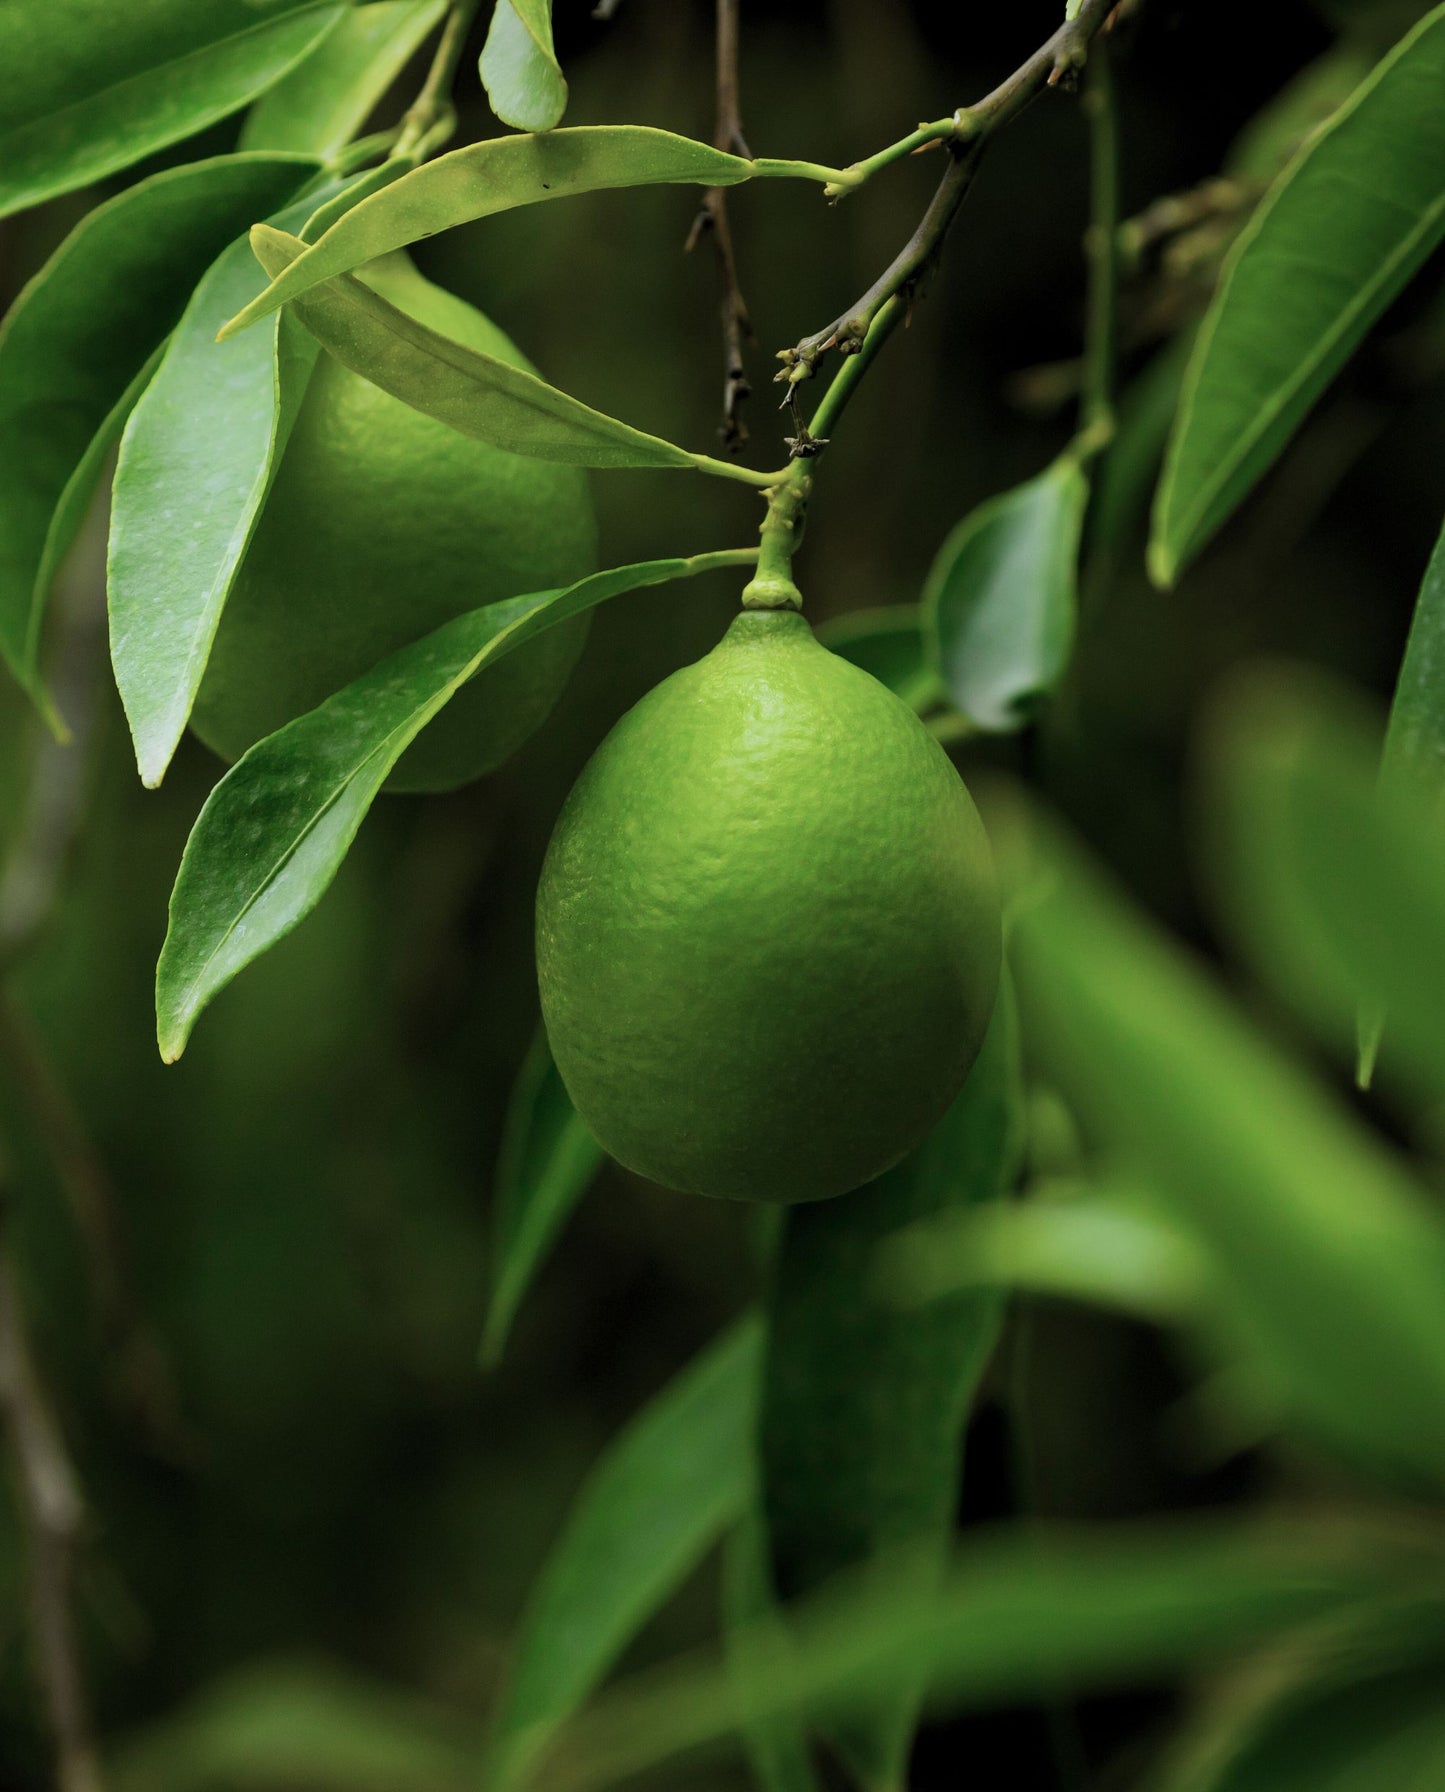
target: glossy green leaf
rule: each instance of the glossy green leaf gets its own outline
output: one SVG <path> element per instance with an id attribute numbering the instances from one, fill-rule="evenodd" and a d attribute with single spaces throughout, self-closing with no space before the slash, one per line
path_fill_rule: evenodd
<path id="1" fill-rule="evenodd" d="M 351 142 L 419 47 L 446 12 L 446 0 L 373 0 L 368 4 L 351 6 L 337 26 L 286 77 L 274 85 L 249 112 L 241 137 L 242 149 L 300 151 L 330 158 Z"/>
<path id="2" fill-rule="evenodd" d="M 1047 1687 L 1157 1686 L 1196 1666 L 1234 1657 L 1251 1643 L 1287 1635 L 1317 1621 L 1400 1599 L 1439 1572 L 1438 1558 L 1379 1539 L 1366 1541 L 1296 1520 L 1272 1528 L 1234 1524 L 1099 1529 L 1062 1535 L 998 1533 L 964 1550 L 935 1593 L 908 1576 L 890 1584 L 868 1575 L 790 1615 L 791 1650 L 772 1654 L 769 1673 L 743 1689 L 721 1661 L 688 1662 L 616 1689 L 570 1729 L 533 1783 L 566 1792 L 593 1792 L 682 1754 L 727 1741 L 747 1722 L 823 1707 L 844 1709 L 863 1692 L 925 1674 L 936 1706 L 986 1706 L 1033 1700 Z"/>
<path id="3" fill-rule="evenodd" d="M 1392 777 L 1378 777 L 1378 735 L 1341 692 L 1309 682 L 1260 675 L 1236 690 L 1220 712 L 1209 758 L 1215 825 L 1210 862 L 1230 919 L 1264 975 L 1345 1051 L 1352 1040 L 1357 1004 L 1392 1014 L 1391 1031 L 1420 1091 L 1437 1097 L 1445 1088 L 1445 844 L 1440 831 L 1440 762 L 1427 732 L 1410 741 L 1410 722 L 1401 720 Z M 1414 674 L 1428 682 L 1428 649 L 1423 639 Z M 1427 699 L 1414 722 L 1429 731 Z"/>
<path id="4" fill-rule="evenodd" d="M 327 351 L 346 366 L 414 408 L 467 435 L 517 454 L 588 467 L 696 468 L 704 458 L 597 411 L 555 389 L 533 373 L 456 342 L 416 320 L 352 276 L 343 276 L 294 303 L 295 314 Z M 303 244 L 279 230 L 259 226 L 252 233 L 253 249 L 267 270 L 274 274 L 302 258 Z"/>
<path id="5" fill-rule="evenodd" d="M 1304 66 L 1242 130 L 1231 146 L 1226 162 L 1227 175 L 1266 184 L 1280 173 L 1313 132 L 1323 125 L 1350 97 L 1371 71 L 1373 59 L 1365 44 L 1348 39 L 1335 44 Z"/>
<path id="6" fill-rule="evenodd" d="M 1445 1230 L 1394 1159 L 1227 1004 L 1190 962 L 1099 882 L 1092 870 L 1041 826 L 1031 865 L 1016 827 L 1002 830 L 1017 898 L 1012 948 L 1029 1051 L 1093 1133 L 1139 1164 L 1151 1189 L 1216 1262 L 1234 1316 L 1280 1385 L 1294 1424 L 1366 1467 L 1437 1487 L 1445 1483 Z"/>
<path id="7" fill-rule="evenodd" d="M 980 729 L 1007 733 L 1028 724 L 1039 698 L 1053 688 L 1067 667 L 1076 622 L 1078 550 L 1089 485 L 1078 463 L 1066 455 L 1036 478 L 981 505 L 950 533 L 927 576 L 923 597 L 924 632 L 931 660 L 955 707 Z"/>
<path id="8" fill-rule="evenodd" d="M 581 1491 L 528 1604 L 509 1681 L 494 1720 L 491 1789 L 498 1792 L 521 1781 L 553 1732 L 581 1706 L 643 1624 L 658 1610 L 744 1511 L 753 1485 L 752 1446 L 762 1327 L 753 1317 L 736 1325 L 673 1380 L 612 1444 Z"/>
<path id="9" fill-rule="evenodd" d="M 217 1792 L 276 1792 L 279 1787 L 305 1786 L 311 1792 L 460 1792 L 476 1783 L 469 1766 L 475 1746 L 453 1720 L 401 1694 L 316 1665 L 282 1660 L 251 1666 L 214 1685 L 178 1713 L 143 1731 L 116 1751 L 112 1781 L 118 1792 Z"/>
<path id="10" fill-rule="evenodd" d="M 1002 1301 L 996 1289 L 976 1287 L 920 1309 L 906 1310 L 884 1299 L 875 1279 L 878 1247 L 902 1227 L 922 1218 L 992 1203 L 1018 1170 L 1022 1100 L 1012 999 L 1005 982 L 983 1049 L 962 1091 L 934 1132 L 903 1164 L 850 1195 L 788 1210 L 771 1281 L 761 1420 L 762 1477 L 766 1515 L 781 1589 L 789 1598 L 816 1589 L 842 1570 L 910 1548 L 920 1569 L 938 1568 L 947 1550 L 957 1506 L 963 1426 L 1002 1321 Z M 877 1698 L 860 1698 L 828 1732 L 860 1785 L 878 1791 L 901 1784 L 923 1689 L 891 1686 Z"/>
<path id="11" fill-rule="evenodd" d="M 851 612 L 827 621 L 818 630 L 818 640 L 830 650 L 871 674 L 921 714 L 945 700 L 943 688 L 927 657 L 918 606 L 891 606 Z"/>
<path id="12" fill-rule="evenodd" d="M 766 1523 L 762 1515 L 759 1491 L 755 1487 L 744 1515 L 730 1532 L 725 1543 L 723 1582 L 724 1632 L 728 1665 L 738 1687 L 744 1740 L 751 1765 L 762 1792 L 819 1792 L 819 1780 L 814 1767 L 805 1724 L 797 1713 L 775 1713 L 752 1720 L 748 1715 L 759 1689 L 767 1687 L 775 1655 L 791 1646 L 777 1606 Z"/>
<path id="13" fill-rule="evenodd" d="M 1213 1268 L 1198 1240 L 1149 1204 L 1114 1195 L 1086 1192 L 1069 1199 L 1032 1199 L 917 1223 L 886 1244 L 878 1260 L 879 1294 L 909 1308 L 967 1290 L 997 1286 L 1074 1300 L 1158 1322 L 1191 1321 L 1207 1310 L 1215 1289 Z"/>
<path id="14" fill-rule="evenodd" d="M 642 126 L 599 126 L 485 140 L 427 162 L 348 213 L 225 327 L 233 335 L 319 283 L 349 272 L 375 257 L 460 225 L 520 206 L 602 190 L 663 183 L 731 185 L 752 177 L 753 163 L 671 133 Z"/>
<path id="15" fill-rule="evenodd" d="M 1324 128 L 1310 139 L 1265 200 L 1232 249 L 1220 289 L 1197 339 L 1155 506 L 1149 566 L 1156 581 L 1169 586 L 1270 467 L 1307 412 L 1393 298 L 1445 234 L 1445 8 L 1439 5 L 1382 61 Z"/>
<path id="16" fill-rule="evenodd" d="M 201 1009 L 245 966 L 304 919 L 328 887 L 382 783 L 406 747 L 467 679 L 543 630 L 622 592 L 726 566 L 750 565 L 752 550 L 731 551 L 655 561 L 597 574 L 563 590 L 529 594 L 465 614 L 401 650 L 319 706 L 253 746 L 212 791 L 191 834 L 170 902 L 170 924 L 157 971 L 158 1042 L 167 1062 L 179 1056 Z"/>
<path id="17" fill-rule="evenodd" d="M 561 121 L 567 103 L 567 84 L 555 55 L 552 36 L 551 0 L 497 0 L 480 63 L 480 75 L 494 113 L 504 122 L 521 131 L 540 132 L 551 130 Z"/>
<path id="18" fill-rule="evenodd" d="M 184 732 L 230 587 L 240 567 L 314 364 L 316 344 L 294 319 L 279 320 L 241 344 L 218 346 L 217 325 L 263 281 L 244 236 L 221 253 L 196 288 L 158 371 L 125 427 L 114 487 L 107 572 L 112 661 L 144 784 L 158 785 Z M 341 183 L 333 182 L 281 212 L 284 223 L 298 229 Z"/>
<path id="19" fill-rule="evenodd" d="M 605 1155 L 574 1109 L 552 1059 L 545 1034 L 539 1030 L 514 1086 L 502 1144 L 495 1189 L 490 1295 L 482 1347 L 483 1365 L 492 1366 L 500 1360 L 513 1319 L 541 1264 L 576 1205 L 595 1178 Z"/>
<path id="20" fill-rule="evenodd" d="M 244 0 L 218 0 L 204 7 L 193 0 L 148 0 L 144 6 L 117 7 L 104 0 L 17 0 L 0 11 L 0 216 L 99 179 L 205 127 L 250 102 L 309 53 L 342 18 L 343 5 L 308 3 L 262 17 Z"/>
<path id="21" fill-rule="evenodd" d="M 0 330 L 0 436 L 10 447 L 0 463 L 0 648 L 22 686 L 38 692 L 38 656 L 50 575 L 88 497 L 112 437 L 106 427 L 139 371 L 179 317 L 190 288 L 212 258 L 260 211 L 270 210 L 301 186 L 316 164 L 303 158 L 226 155 L 153 175 L 88 214 L 17 298 Z M 47 535 L 68 487 L 67 511 L 47 556 Z"/>

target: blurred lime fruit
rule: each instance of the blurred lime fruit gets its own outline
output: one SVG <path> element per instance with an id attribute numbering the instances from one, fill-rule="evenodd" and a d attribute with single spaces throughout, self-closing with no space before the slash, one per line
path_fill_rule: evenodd
<path id="1" fill-rule="evenodd" d="M 558 819 L 541 876 L 536 927 L 543 1014 L 557 1065 L 577 1110 L 602 1144 L 624 1165 L 668 1187 L 712 1196 L 791 1203 L 835 1196 L 880 1174 L 917 1144 L 948 1107 L 975 1059 L 993 1004 L 1000 962 L 1000 921 L 988 842 L 974 805 L 950 762 L 910 709 L 868 674 L 820 647 L 804 617 L 788 609 L 742 612 L 711 654 L 667 679 L 621 719 L 587 765 Z"/>
<path id="2" fill-rule="evenodd" d="M 461 613 L 509 596 L 569 584 L 595 568 L 595 524 L 583 471 L 516 456 L 458 434 L 389 395 L 323 353 L 316 366 L 253 541 L 226 605 L 192 719 L 197 734 L 227 760 L 317 704 L 393 651 Z M 472 680 L 401 758 L 387 788 L 432 791 L 454 787 L 494 768 L 537 728 L 551 711 L 582 647 L 587 617 L 551 629 Z M 516 366 L 527 365 L 511 341 L 473 307 L 427 281 L 403 254 L 368 267 L 365 280 L 390 302 L 447 336 Z"/>

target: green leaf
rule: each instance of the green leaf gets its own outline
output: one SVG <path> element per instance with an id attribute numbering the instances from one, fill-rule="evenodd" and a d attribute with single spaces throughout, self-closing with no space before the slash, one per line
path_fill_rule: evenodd
<path id="1" fill-rule="evenodd" d="M 923 597 L 924 631 L 931 659 L 955 707 L 982 730 L 1011 732 L 1027 724 L 1040 696 L 1052 689 L 1066 669 L 1074 637 L 1079 544 L 1089 484 L 1078 463 L 1066 455 L 1036 478 L 981 505 L 948 536 L 926 579 Z"/>
<path id="2" fill-rule="evenodd" d="M 108 583 L 112 661 L 144 784 L 159 785 L 187 724 L 229 589 L 241 565 L 315 362 L 316 344 L 294 319 L 283 319 L 238 345 L 218 347 L 216 327 L 263 280 L 243 236 L 221 254 L 196 288 L 158 371 L 125 427 L 114 487 L 108 560 Z M 298 228 L 343 184 L 335 180 L 281 212 L 282 221 Z"/>
<path id="3" fill-rule="evenodd" d="M 185 1709 L 142 1732 L 118 1750 L 112 1771 L 119 1792 L 249 1792 L 304 1785 L 311 1792 L 462 1792 L 476 1782 L 469 1766 L 475 1747 L 454 1721 L 399 1693 L 315 1664 L 277 1660 L 248 1667 L 207 1689 Z"/>
<path id="4" fill-rule="evenodd" d="M 1012 947 L 1023 1021 L 1032 1054 L 1092 1134 L 1140 1165 L 1151 1189 L 1217 1264 L 1232 1316 L 1278 1382 L 1296 1426 L 1374 1470 L 1439 1487 L 1445 1480 L 1445 1229 L 1393 1159 L 1231 1008 L 1184 957 L 1115 897 L 1074 853 L 1040 826 L 1032 868 L 1016 827 L 999 828 L 1017 897 Z"/>
<path id="5" fill-rule="evenodd" d="M 319 706 L 253 746 L 214 788 L 191 833 L 171 900 L 170 924 L 157 971 L 158 1041 L 166 1062 L 178 1058 L 201 1009 L 245 966 L 304 919 L 328 887 L 382 782 L 411 741 L 467 680 L 541 631 L 620 593 L 725 566 L 751 565 L 755 551 L 736 550 L 638 564 L 593 576 L 563 590 L 525 595 L 467 613 L 398 652 Z"/>
<path id="6" fill-rule="evenodd" d="M 241 137 L 242 149 L 303 151 L 329 159 L 351 142 L 423 41 L 446 12 L 446 0 L 374 0 L 368 4 L 351 6 L 336 27 L 286 77 L 270 88 L 249 113 Z"/>
<path id="7" fill-rule="evenodd" d="M 122 399 L 180 315 L 190 288 L 210 260 L 261 210 L 269 210 L 302 184 L 316 164 L 302 158 L 224 156 L 163 171 L 87 214 L 18 297 L 0 330 L 0 437 L 11 447 L 0 465 L 0 650 L 23 686 L 39 697 L 38 655 L 51 574 L 86 504 L 118 423 L 124 423 Z M 51 528 L 64 498 L 67 514 Z"/>
<path id="8" fill-rule="evenodd" d="M 684 1370 L 617 1438 L 594 1469 L 563 1528 L 528 1604 L 508 1685 L 494 1720 L 491 1792 L 519 1783 L 555 1729 L 574 1714 L 644 1623 L 656 1612 L 744 1511 L 753 1483 L 751 1445 L 762 1329 L 753 1317 L 740 1322 Z"/>
<path id="9" fill-rule="evenodd" d="M 0 216 L 95 181 L 203 128 L 250 102 L 310 52 L 340 20 L 345 8 L 337 4 L 288 5 L 282 15 L 259 19 L 245 0 L 223 0 L 202 7 L 193 0 L 148 0 L 144 6 L 118 8 L 101 0 L 20 1 L 0 11 L 0 187 Z"/>
<path id="10" fill-rule="evenodd" d="M 1386 307 L 1445 234 L 1445 6 L 1437 6 L 1377 67 L 1327 125 L 1307 142 L 1246 227 L 1231 252 L 1221 286 L 1198 336 L 1155 505 L 1149 567 L 1157 583 L 1169 586 L 1266 472 L 1308 411 Z"/>
<path id="11" fill-rule="evenodd" d="M 696 469 L 704 458 L 600 413 L 554 388 L 533 373 L 454 341 L 405 314 L 353 276 L 343 276 L 294 303 L 295 314 L 327 351 L 346 366 L 414 408 L 467 435 L 517 454 L 575 465 L 604 468 L 634 467 Z M 259 226 L 252 233 L 252 247 L 269 273 L 276 273 L 303 258 L 303 244 L 278 230 Z"/>
<path id="12" fill-rule="evenodd" d="M 1089 556 L 1102 556 L 1112 564 L 1122 559 L 1126 551 L 1132 564 L 1138 535 L 1148 514 L 1149 501 L 1176 412 L 1194 332 L 1188 328 L 1168 342 L 1126 388 L 1119 405 L 1116 432 L 1097 464 L 1088 516 Z"/>
<path id="13" fill-rule="evenodd" d="M 1391 708 L 1384 751 L 1383 774 L 1387 780 L 1409 781 L 1433 801 L 1445 796 L 1445 531 L 1443 527 L 1423 578 Z"/>
<path id="14" fill-rule="evenodd" d="M 725 1545 L 723 1583 L 724 1633 L 729 1666 L 739 1688 L 742 1724 L 749 1759 L 763 1792 L 820 1792 L 805 1727 L 797 1713 L 773 1714 L 752 1721 L 747 1716 L 758 1689 L 766 1688 L 775 1655 L 791 1646 L 777 1608 L 767 1531 L 756 1486 L 746 1512 L 729 1534 Z"/>
<path id="15" fill-rule="evenodd" d="M 504 122 L 521 131 L 544 132 L 556 127 L 565 111 L 568 90 L 552 45 L 551 0 L 497 0 L 480 63 L 480 75 L 494 113 Z"/>
<path id="16" fill-rule="evenodd" d="M 1016 1173 L 1021 1135 L 1021 1099 L 1013 1002 L 1005 980 L 982 1051 L 959 1097 L 925 1143 L 900 1166 L 848 1196 L 788 1209 L 772 1281 L 762 1403 L 762 1480 L 768 1525 L 781 1588 L 789 1596 L 814 1590 L 844 1569 L 910 1548 L 916 1566 L 936 1571 L 946 1552 L 957 1506 L 963 1427 L 999 1330 L 1003 1305 L 997 1290 L 976 1288 L 911 1312 L 883 1299 L 875 1283 L 879 1245 L 911 1221 L 996 1201 Z M 856 1702 L 830 1735 L 862 1788 L 901 1786 L 923 1689 L 908 1684 Z"/>
<path id="17" fill-rule="evenodd" d="M 551 1057 L 544 1031 L 539 1030 L 513 1089 L 501 1150 L 495 1192 L 490 1296 L 482 1347 L 483 1365 L 492 1367 L 500 1360 L 513 1319 L 544 1258 L 603 1162 L 604 1154 L 574 1109 Z"/>
<path id="18" fill-rule="evenodd" d="M 891 1584 L 867 1575 L 791 1614 L 792 1649 L 772 1653 L 768 1675 L 742 1687 L 724 1662 L 705 1660 L 650 1673 L 606 1696 L 561 1739 L 545 1782 L 563 1792 L 592 1792 L 688 1751 L 726 1741 L 745 1724 L 825 1706 L 844 1711 L 862 1692 L 924 1676 L 932 1683 L 931 1704 L 974 1707 L 1032 1701 L 1047 1687 L 1156 1686 L 1197 1665 L 1234 1657 L 1251 1642 L 1280 1637 L 1323 1618 L 1403 1602 L 1425 1581 L 1439 1600 L 1439 1555 L 1402 1546 L 1392 1536 L 1358 1537 L 1296 1518 L 1272 1526 L 1226 1524 L 1098 1529 L 1067 1535 L 999 1533 L 965 1550 L 935 1593 L 908 1575 Z"/>
<path id="19" fill-rule="evenodd" d="M 645 126 L 601 126 L 489 139 L 426 162 L 347 214 L 225 327 L 231 336 L 322 282 L 355 269 L 367 261 L 450 228 L 521 206 L 595 191 L 663 183 L 694 183 L 706 186 L 728 186 L 752 177 L 754 164 L 695 141 Z"/>
<path id="20" fill-rule="evenodd" d="M 1420 1092 L 1430 1098 L 1445 1092 L 1445 844 L 1440 835 L 1440 762 L 1426 734 L 1409 745 L 1409 721 L 1402 721 L 1388 777 L 1377 776 L 1377 734 L 1340 691 L 1301 680 L 1256 674 L 1222 704 L 1208 759 L 1215 830 L 1210 860 L 1229 918 L 1265 977 L 1344 1050 L 1351 1044 L 1357 1006 L 1392 1013 L 1392 1031 Z M 1415 667 L 1427 682 L 1428 647 Z M 1415 719 L 1423 729 L 1433 726 L 1422 711 Z"/>
<path id="21" fill-rule="evenodd" d="M 829 620 L 817 630 L 820 642 L 836 654 L 867 671 L 921 714 L 945 700 L 943 688 L 927 659 L 918 606 L 890 606 L 851 612 Z"/>

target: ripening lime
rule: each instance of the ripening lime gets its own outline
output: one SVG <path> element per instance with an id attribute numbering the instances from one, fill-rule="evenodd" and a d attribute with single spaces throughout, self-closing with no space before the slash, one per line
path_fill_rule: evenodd
<path id="1" fill-rule="evenodd" d="M 743 611 L 711 654 L 667 679 L 621 719 L 587 765 L 558 819 L 540 881 L 537 921 L 538 970 L 545 1024 L 558 1068 L 576 1108 L 603 1146 L 626 1166 L 668 1187 L 714 1196 L 789 1203 L 835 1196 L 881 1173 L 912 1148 L 945 1111 L 974 1061 L 993 1005 L 1000 962 L 1000 922 L 989 848 L 978 814 L 950 761 L 910 710 L 874 678 L 819 646 L 805 618 L 793 611 Z"/>
<path id="2" fill-rule="evenodd" d="M 227 602 L 192 718 L 196 733 L 223 757 L 233 760 L 256 740 L 316 705 L 393 651 L 465 611 L 514 595 L 568 584 L 595 569 L 595 522 L 582 470 L 519 457 L 461 435 L 400 402 L 323 353 L 316 366 L 252 544 Z M 495 767 L 535 730 L 550 712 L 580 652 L 588 620 L 584 616 L 542 634 L 471 681 L 405 752 L 387 787 L 411 790 L 452 788 Z M 527 363 L 509 339 L 474 308 L 427 281 L 403 254 L 369 266 L 366 281 L 394 304 L 451 338 L 520 367 Z"/>

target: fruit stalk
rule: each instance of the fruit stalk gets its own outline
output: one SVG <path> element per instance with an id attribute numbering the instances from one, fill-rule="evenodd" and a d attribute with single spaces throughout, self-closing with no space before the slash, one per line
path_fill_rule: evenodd
<path id="1" fill-rule="evenodd" d="M 479 8 L 480 0 L 452 0 L 433 60 L 420 92 L 403 119 L 399 136 L 391 153 L 393 158 L 405 157 L 416 153 L 450 112 L 452 87 L 472 22 Z"/>

